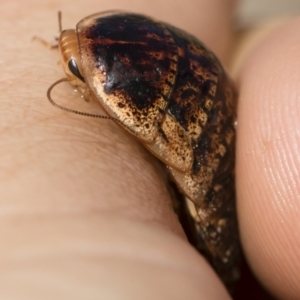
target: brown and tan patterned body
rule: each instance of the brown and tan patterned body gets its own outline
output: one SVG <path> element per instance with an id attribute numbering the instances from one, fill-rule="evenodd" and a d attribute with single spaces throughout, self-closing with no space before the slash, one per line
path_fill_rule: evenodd
<path id="1" fill-rule="evenodd" d="M 234 184 L 234 161 L 236 98 L 233 86 L 218 60 L 202 43 L 192 36 L 176 28 L 141 15 L 118 12 L 107 12 L 87 17 L 78 23 L 76 30 L 62 31 L 60 39 L 60 49 L 69 81 L 83 92 L 99 100 L 105 111 L 134 136 L 152 153 L 165 164 L 181 192 L 194 203 L 195 211 L 187 210 L 193 217 L 193 224 L 198 240 L 194 245 L 200 250 L 209 254 L 210 260 L 225 282 L 230 283 L 238 277 L 239 242 L 236 218 Z M 67 49 L 66 45 L 73 45 L 73 52 Z"/>

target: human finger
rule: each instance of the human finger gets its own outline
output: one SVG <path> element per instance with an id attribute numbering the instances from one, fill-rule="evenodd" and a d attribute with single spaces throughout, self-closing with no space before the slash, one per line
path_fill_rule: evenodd
<path id="1" fill-rule="evenodd" d="M 27 10 L 38 4 L 31 0 L 18 8 L 18 19 L 13 13 L 10 4 L 2 8 L 6 13 L 2 23 L 5 30 L 3 63 L 1 103 L 3 111 L 10 111 L 1 118 L 1 188 L 1 210 L 3 215 L 1 229 L 1 258 L 6 276 L 1 288 L 3 294 L 32 298 L 37 295 L 48 295 L 49 289 L 63 299 L 69 296 L 79 297 L 89 291 L 92 295 L 116 291 L 115 282 L 122 283 L 124 287 L 123 296 L 140 298 L 137 287 L 150 297 L 163 291 L 173 299 L 175 295 L 180 296 L 182 292 L 199 297 L 228 299 L 225 289 L 207 264 L 188 244 L 171 206 L 171 202 L 163 181 L 160 168 L 135 139 L 126 134 L 113 124 L 69 115 L 50 106 L 46 101 L 46 91 L 50 84 L 63 75 L 57 64 L 58 54 L 31 42 L 31 38 L 38 33 L 53 33 L 53 17 L 58 9 L 74 12 L 73 2 L 65 1 L 62 7 L 55 7 L 50 0 L 41 10 Z M 100 109 L 93 102 L 87 105 L 74 103 L 75 96 L 69 88 L 61 86 L 60 93 L 53 92 L 53 97 L 59 96 L 79 109 Z M 92 7 L 98 8 L 99 2 L 87 1 L 76 4 L 77 13 L 68 19 L 73 28 L 80 17 Z M 137 260 L 140 253 L 152 263 L 158 256 L 160 264 L 149 263 L 145 269 L 145 261 Z M 104 249 L 117 249 L 110 257 Z M 137 270 L 124 278 L 124 274 L 128 274 L 129 266 Z M 95 254 L 91 249 L 103 249 Z M 20 278 L 26 278 L 25 284 L 21 283 Z M 139 9 L 148 15 L 148 9 Z M 12 41 L 11 36 L 17 36 L 17 40 Z M 155 278 L 153 285 L 149 278 Z M 179 282 L 186 282 L 183 288 Z M 200 15 L 208 12 L 200 11 Z"/>
<path id="2" fill-rule="evenodd" d="M 300 239 L 298 233 L 300 228 L 299 221 L 299 169 L 300 165 L 299 148 L 299 125 L 300 100 L 299 83 L 300 77 L 299 50 L 300 46 L 299 31 L 300 22 L 298 18 L 274 29 L 262 39 L 245 57 L 237 76 L 240 96 L 238 113 L 237 148 L 237 187 L 239 220 L 242 242 L 249 262 L 254 272 L 264 286 L 268 288 L 273 294 L 282 299 L 298 299 L 300 293 L 298 279 L 300 275 L 299 254 Z"/>

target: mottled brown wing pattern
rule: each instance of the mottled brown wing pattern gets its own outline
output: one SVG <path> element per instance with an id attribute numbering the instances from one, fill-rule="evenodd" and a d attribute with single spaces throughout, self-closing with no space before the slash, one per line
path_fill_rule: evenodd
<path id="1" fill-rule="evenodd" d="M 85 77 L 93 93 L 100 101 L 105 110 L 112 116 L 118 119 L 142 141 L 151 142 L 157 135 L 159 125 L 164 117 L 165 111 L 177 74 L 177 47 L 169 31 L 163 26 L 152 21 L 148 18 L 138 15 L 119 14 L 115 15 L 111 15 L 98 17 L 97 15 L 90 19 L 85 19 L 77 25 L 78 36 L 82 57 L 82 63 L 87 67 Z"/>
<path id="2" fill-rule="evenodd" d="M 188 134 L 193 152 L 193 164 L 190 172 L 183 173 L 173 168 L 169 168 L 181 190 L 194 202 L 197 215 L 195 219 L 195 226 L 197 227 L 200 240 L 199 248 L 202 248 L 202 240 L 211 255 L 210 260 L 227 283 L 235 281 L 239 275 L 238 263 L 240 251 L 236 217 L 234 183 L 234 168 L 235 130 L 234 125 L 236 118 L 236 96 L 233 85 L 215 56 L 198 41 L 180 30 L 171 27 L 170 29 L 176 42 L 180 49 L 178 72 L 174 89 L 168 107 L 168 113 L 174 116 Z"/>
<path id="3" fill-rule="evenodd" d="M 218 60 L 201 42 L 181 30 L 140 15 L 121 13 L 103 13 L 86 18 L 77 24 L 77 31 L 84 76 L 93 96 L 98 99 L 108 114 L 119 121 L 126 129 L 143 143 L 145 147 L 167 165 L 181 192 L 195 204 L 193 224 L 198 236 L 197 248 L 202 251 L 204 243 L 210 260 L 225 282 L 230 283 L 238 277 L 238 269 L 239 245 L 236 218 L 234 184 L 234 160 L 236 97 L 233 86 Z"/>

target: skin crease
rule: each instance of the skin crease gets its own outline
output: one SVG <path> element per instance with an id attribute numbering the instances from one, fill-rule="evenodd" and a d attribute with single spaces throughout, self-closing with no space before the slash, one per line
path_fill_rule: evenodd
<path id="1" fill-rule="evenodd" d="M 80 19 L 92 13 L 114 8 L 146 13 L 185 29 L 201 38 L 224 62 L 227 58 L 231 34 L 230 29 L 234 1 L 189 1 L 189 5 L 180 1 L 130 1 L 113 1 L 100 3 L 92 0 L 76 2 L 68 0 L 63 2 L 28 0 L 1 3 L 2 18 L 1 37 L 0 109 L 3 113 L 0 120 L 0 293 L 1 299 L 222 299 L 230 299 L 221 283 L 205 261 L 188 245 L 171 207 L 160 165 L 134 140 L 112 122 L 71 115 L 52 107 L 46 100 L 46 91 L 50 84 L 63 76 L 57 52 L 31 40 L 35 34 L 49 40 L 57 31 L 56 15 L 58 10 L 63 10 L 63 28 L 73 28 Z M 300 20 L 296 19 L 278 27 L 255 40 L 240 58 L 238 51 L 233 57 L 239 57 L 239 66 L 233 61 L 240 96 L 239 101 L 237 140 L 237 179 L 238 209 L 242 240 L 248 260 L 262 284 L 280 299 L 299 299 L 300 288 L 296 279 L 300 278 L 299 253 L 300 240 L 299 233 L 299 149 L 300 77 L 299 52 L 300 42 L 299 33 Z M 102 113 L 97 104 L 80 101 L 67 84 L 58 88 L 52 95 L 67 106 L 91 112 Z"/>

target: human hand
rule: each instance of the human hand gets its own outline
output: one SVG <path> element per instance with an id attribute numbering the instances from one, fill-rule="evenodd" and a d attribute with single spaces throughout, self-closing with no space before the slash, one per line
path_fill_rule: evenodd
<path id="1" fill-rule="evenodd" d="M 55 109 L 46 100 L 46 90 L 51 83 L 64 75 L 57 63 L 58 54 L 30 41 L 36 33 L 45 38 L 52 36 L 55 30 L 57 10 L 63 10 L 63 28 L 73 28 L 80 19 L 92 13 L 113 8 L 142 12 L 182 28 L 196 35 L 226 63 L 232 40 L 231 24 L 234 1 L 190 1 L 189 5 L 182 3 L 150 1 L 148 6 L 136 0 L 129 4 L 119 0 L 101 3 L 91 0 L 79 3 L 68 1 L 58 7 L 51 1 L 26 0 L 22 5 L 18 2 L 0 4 L 3 12 L 2 59 L 0 108 L 3 113 L 1 118 L 0 177 L 1 244 L 0 249 L 1 278 L 0 283 L 0 298 L 41 299 L 205 299 L 229 299 L 224 287 L 206 262 L 188 244 L 172 210 L 160 169 L 155 160 L 133 139 L 111 122 L 78 117 Z M 239 101 L 237 140 L 237 177 L 238 209 L 242 243 L 251 266 L 262 283 L 278 297 L 285 299 L 296 299 L 300 292 L 297 282 L 299 275 L 299 203 L 299 153 L 299 63 L 300 41 L 298 31 L 300 23 L 298 18 L 260 39 L 255 47 L 242 57 L 236 53 L 234 59 L 236 76 L 240 96 Z M 68 85 L 61 87 L 67 106 L 100 112 L 94 102 L 86 105 L 76 99 Z"/>

